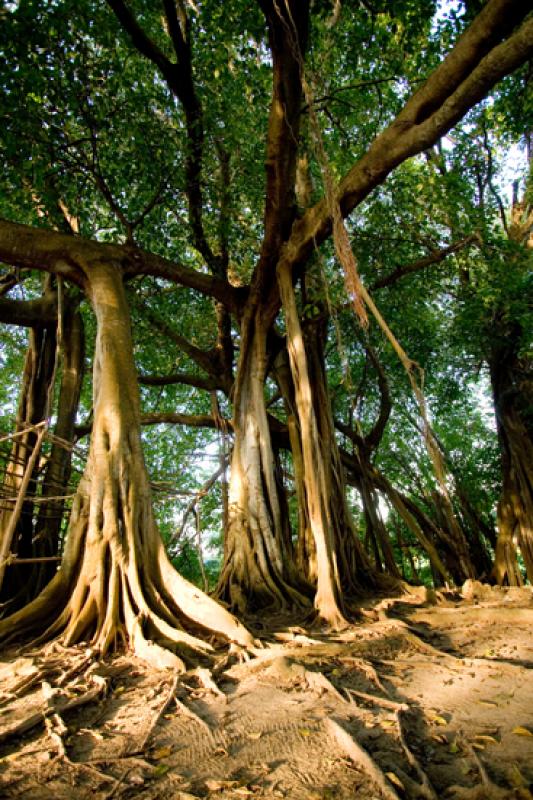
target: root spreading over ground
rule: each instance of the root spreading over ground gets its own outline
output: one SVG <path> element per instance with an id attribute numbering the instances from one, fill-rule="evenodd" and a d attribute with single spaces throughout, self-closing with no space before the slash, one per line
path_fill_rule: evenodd
<path id="1" fill-rule="evenodd" d="M 365 623 L 335 634 L 291 625 L 281 617 L 256 628 L 264 646 L 254 652 L 216 650 L 211 668 L 197 667 L 184 673 L 150 668 L 142 660 L 125 655 L 103 660 L 83 647 L 65 649 L 56 643 L 40 649 L 5 655 L 0 670 L 0 797 L 39 800 L 134 798 L 175 800 L 285 797 L 294 800 L 368 800 L 458 798 L 533 798 L 533 591 L 525 588 L 507 590 L 471 585 L 463 598 L 447 595 L 435 606 L 409 595 L 369 607 Z"/>

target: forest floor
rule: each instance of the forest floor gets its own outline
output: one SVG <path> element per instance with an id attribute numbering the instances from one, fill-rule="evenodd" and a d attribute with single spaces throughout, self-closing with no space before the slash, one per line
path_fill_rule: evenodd
<path id="1" fill-rule="evenodd" d="M 126 654 L 99 662 L 84 648 L 65 650 L 58 646 L 3 655 L 0 671 L 0 797 L 29 799 L 156 800 L 287 798 L 294 800 L 390 800 L 394 798 L 533 798 L 533 592 L 530 588 L 506 590 L 470 584 L 463 596 L 446 593 L 434 598 L 418 593 L 369 604 L 364 622 L 338 634 L 286 624 L 277 619 L 255 629 L 263 645 L 249 660 L 222 659 L 215 669 L 198 668 L 180 676 L 155 671 Z"/>

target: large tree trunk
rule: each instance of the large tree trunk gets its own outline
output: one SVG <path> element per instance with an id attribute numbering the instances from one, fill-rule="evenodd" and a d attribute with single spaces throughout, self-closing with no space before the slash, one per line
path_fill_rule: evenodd
<path id="1" fill-rule="evenodd" d="M 196 651 L 207 652 L 213 647 L 183 630 L 182 623 L 204 628 L 245 645 L 253 642 L 245 628 L 224 609 L 176 573 L 168 559 L 154 521 L 149 484 L 141 450 L 139 395 L 134 363 L 128 310 L 120 272 L 112 265 L 94 263 L 84 269 L 88 285 L 87 289 L 97 320 L 97 336 L 94 361 L 94 421 L 88 463 L 73 504 L 62 564 L 52 581 L 30 605 L 0 623 L 0 639 L 43 631 L 46 638 L 60 633 L 66 645 L 88 638 L 100 653 L 105 653 L 119 641 L 127 641 L 138 654 L 160 666 L 184 667 L 183 661 L 174 653 L 162 648 L 155 639 L 184 655 Z"/>
<path id="2" fill-rule="evenodd" d="M 242 612 L 268 608 L 279 610 L 308 605 L 308 601 L 297 581 L 288 515 L 282 512 L 278 467 L 271 439 L 264 394 L 267 368 L 267 328 L 261 311 L 257 311 L 252 322 L 247 321 L 247 345 L 242 352 L 238 370 L 238 383 L 234 401 L 234 440 L 229 491 L 229 521 L 224 553 L 224 561 L 216 595 L 233 608 Z"/>
<path id="3" fill-rule="evenodd" d="M 502 481 L 502 493 L 498 508 L 498 536 L 492 576 L 498 584 L 521 585 L 522 579 L 516 556 L 518 546 L 520 550 L 529 582 L 533 583 L 533 383 L 532 366 L 526 355 L 521 358 L 519 351 L 521 332 L 517 325 L 507 326 L 502 315 L 499 326 L 495 326 L 492 333 L 492 351 L 489 364 L 501 457 Z"/>

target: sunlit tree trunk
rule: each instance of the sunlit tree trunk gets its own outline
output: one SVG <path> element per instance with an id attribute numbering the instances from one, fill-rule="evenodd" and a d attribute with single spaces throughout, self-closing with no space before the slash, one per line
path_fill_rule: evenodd
<path id="1" fill-rule="evenodd" d="M 336 439 L 321 352 L 318 338 L 306 349 L 305 339 L 299 319 L 292 280 L 292 270 L 282 261 L 277 271 L 287 331 L 287 344 L 294 387 L 294 399 L 302 452 L 304 487 L 301 493 L 305 498 L 308 524 L 312 533 L 316 558 L 316 592 L 314 604 L 319 616 L 333 626 L 343 626 L 346 621 L 345 597 L 353 597 L 365 589 L 376 588 L 377 577 L 355 533 L 346 501 L 344 475 Z"/>
<path id="2" fill-rule="evenodd" d="M 87 284 L 87 292 L 97 319 L 97 334 L 94 359 L 94 419 L 88 463 L 74 500 L 61 567 L 48 585 L 31 604 L 0 623 L 0 638 L 45 631 L 43 637 L 61 634 L 66 645 L 88 639 L 100 653 L 105 653 L 119 641 L 125 641 L 141 656 L 159 666 L 184 667 L 184 662 L 171 649 L 179 650 L 182 657 L 190 653 L 209 651 L 212 646 L 183 630 L 183 623 L 202 628 L 243 644 L 251 644 L 251 636 L 228 612 L 175 572 L 168 559 L 154 522 L 149 483 L 141 450 L 139 397 L 130 330 L 129 313 L 120 272 L 115 266 L 97 262 L 83 266 Z"/>

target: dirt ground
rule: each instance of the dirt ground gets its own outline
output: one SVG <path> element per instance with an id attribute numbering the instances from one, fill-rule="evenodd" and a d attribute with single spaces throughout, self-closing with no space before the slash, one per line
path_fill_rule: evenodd
<path id="1" fill-rule="evenodd" d="M 84 648 L 64 650 L 56 644 L 40 650 L 3 654 L 0 669 L 0 797 L 39 800 L 137 798 L 156 800 L 287 798 L 294 800 L 379 800 L 429 798 L 533 798 L 533 592 L 530 588 L 507 590 L 471 585 L 464 587 L 463 596 L 414 594 L 369 605 L 364 622 L 341 633 L 284 625 L 282 620 L 270 620 L 268 628 L 256 624 L 262 647 L 253 653 L 222 654 L 214 669 L 196 668 L 181 676 L 154 670 L 125 654 L 102 662 Z"/>

